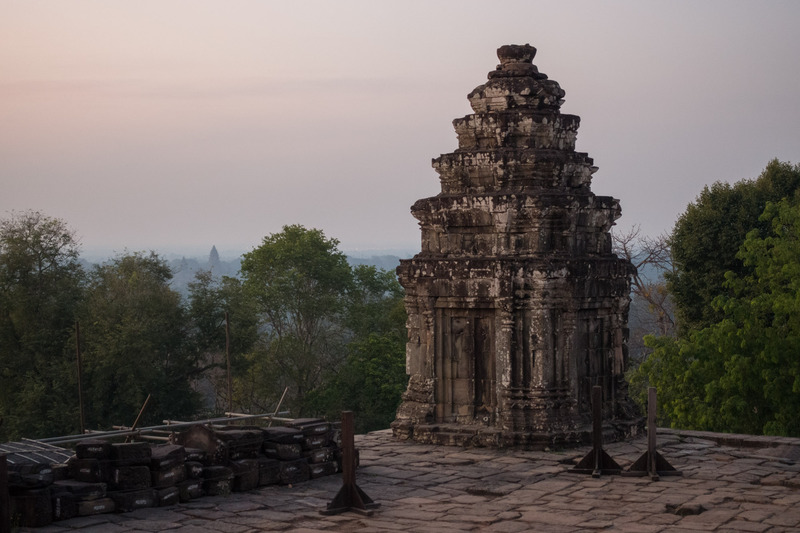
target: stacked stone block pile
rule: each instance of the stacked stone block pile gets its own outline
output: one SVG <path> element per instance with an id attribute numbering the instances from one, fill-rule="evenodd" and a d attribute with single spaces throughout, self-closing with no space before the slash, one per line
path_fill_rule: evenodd
<path id="1" fill-rule="evenodd" d="M 10 465 L 9 483 L 12 523 L 22 526 L 38 527 L 69 518 L 116 512 L 128 512 L 142 508 L 173 505 L 203 497 L 249 491 L 261 486 L 277 484 L 289 485 L 341 472 L 341 437 L 339 428 L 321 419 L 296 419 L 279 427 L 195 425 L 171 436 L 169 443 L 154 445 L 144 442 L 123 443 L 97 439 L 83 440 L 76 445 L 75 453 L 65 464 L 23 463 Z"/>

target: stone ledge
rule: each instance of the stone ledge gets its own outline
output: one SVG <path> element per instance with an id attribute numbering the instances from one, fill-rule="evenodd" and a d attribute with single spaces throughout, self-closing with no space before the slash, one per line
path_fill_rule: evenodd
<path id="1" fill-rule="evenodd" d="M 719 445 L 727 446 L 735 448 L 765 448 L 783 446 L 796 446 L 800 447 L 800 438 L 740 434 L 728 433 L 719 433 L 704 431 L 688 430 L 658 427 L 657 433 L 663 435 L 673 435 L 686 438 L 694 438 L 712 441 Z"/>

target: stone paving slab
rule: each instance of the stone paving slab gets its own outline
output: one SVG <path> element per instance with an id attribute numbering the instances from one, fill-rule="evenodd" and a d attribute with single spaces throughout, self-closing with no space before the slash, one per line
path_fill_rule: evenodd
<path id="1" fill-rule="evenodd" d="M 267 531 L 318 532 L 477 532 L 516 533 L 525 531 L 572 532 L 611 531 L 651 533 L 671 532 L 734 531 L 769 533 L 800 531 L 800 451 L 800 439 L 775 438 L 659 430 L 659 453 L 684 474 L 653 481 L 648 477 L 606 476 L 598 478 L 570 472 L 570 468 L 589 451 L 590 447 L 559 451 L 500 450 L 435 446 L 395 441 L 388 430 L 355 437 L 361 460 L 356 483 L 380 506 L 370 517 L 351 512 L 332 516 L 320 515 L 341 487 L 341 476 L 321 478 L 292 486 L 273 486 L 225 497 L 209 497 L 167 508 L 143 509 L 130 513 L 77 518 L 34 529 L 20 528 L 19 533 L 117 532 L 126 533 L 165 531 L 172 533 L 220 532 L 247 533 Z M 605 449 L 625 470 L 647 449 L 645 437 L 631 441 L 605 445 Z"/>

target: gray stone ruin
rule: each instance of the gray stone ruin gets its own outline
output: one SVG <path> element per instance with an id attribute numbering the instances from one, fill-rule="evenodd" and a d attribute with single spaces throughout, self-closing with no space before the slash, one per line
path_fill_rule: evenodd
<path id="1" fill-rule="evenodd" d="M 485 446 L 562 446 L 587 442 L 591 437 L 591 389 L 596 385 L 602 386 L 604 432 L 610 439 L 635 434 L 643 421 L 629 400 L 623 376 L 627 359 L 627 321 L 632 264 L 612 253 L 610 229 L 621 213 L 618 199 L 593 194 L 589 186 L 596 168 L 588 154 L 574 151 L 580 117 L 559 113 L 565 92 L 531 63 L 537 50 L 529 45 L 507 45 L 497 49 L 500 65 L 468 97 L 474 113 L 454 121 L 459 148 L 432 161 L 441 180 L 441 194 L 417 201 L 410 210 L 421 226 L 421 252 L 398 267 L 400 281 L 406 291 L 405 305 L 408 313 L 407 371 L 411 378 L 392 426 L 395 437 L 428 443 Z"/>

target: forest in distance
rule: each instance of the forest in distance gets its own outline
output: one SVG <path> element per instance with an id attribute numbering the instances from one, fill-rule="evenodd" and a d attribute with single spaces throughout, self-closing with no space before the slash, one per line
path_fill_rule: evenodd
<path id="1" fill-rule="evenodd" d="M 213 247 L 207 258 L 166 259 L 153 252 L 125 252 L 98 264 L 81 263 L 75 232 L 65 222 L 31 210 L 0 220 L 0 440 L 74 433 L 79 426 L 75 356 L 75 322 L 80 323 L 87 427 L 99 429 L 132 421 L 148 394 L 154 395 L 142 424 L 217 414 L 229 408 L 242 412 L 272 412 L 286 390 L 283 406 L 294 416 L 337 416 L 344 409 L 355 411 L 358 431 L 388 428 L 406 386 L 404 293 L 394 273 L 397 257 L 385 258 L 388 269 L 347 257 L 324 232 L 292 224 L 269 236 L 235 262 L 221 261 Z M 677 221 L 671 233 L 652 238 L 634 229 L 612 233 L 614 251 L 638 267 L 631 286 L 628 386 L 631 396 L 644 408 L 648 386 L 659 390 L 658 423 L 663 426 L 724 432 L 800 436 L 800 230 L 800 165 L 772 160 L 759 176 L 733 183 L 717 182 L 704 188 Z M 224 359 L 226 314 L 232 335 L 232 389 L 228 392 Z"/>
<path id="2" fill-rule="evenodd" d="M 238 277 L 242 259 L 241 255 L 232 259 L 222 259 L 216 251 L 216 246 L 212 246 L 207 256 L 178 256 L 167 251 L 164 255 L 172 273 L 171 287 L 187 298 L 189 294 L 189 285 L 194 279 L 198 272 L 209 270 L 216 276 Z M 399 266 L 401 257 L 396 255 L 381 255 L 359 256 L 344 253 L 350 266 L 366 265 L 392 272 Z M 83 265 L 91 268 L 93 263 L 85 261 Z"/>
<path id="3" fill-rule="evenodd" d="M 168 261 L 153 252 L 124 252 L 100 264 L 82 265 L 74 231 L 63 221 L 30 210 L 0 221 L 0 359 L 3 363 L 0 375 L 0 440 L 77 433 L 81 425 L 94 430 L 130 424 L 147 396 L 151 396 L 141 424 L 160 424 L 163 419 L 188 419 L 215 415 L 230 409 L 240 412 L 272 412 L 279 404 L 294 417 L 323 416 L 335 420 L 345 408 L 358 413 L 357 430 L 388 427 L 405 386 L 405 319 L 401 289 L 394 273 L 367 264 L 350 264 L 335 240 L 327 238 L 321 231 L 294 225 L 264 238 L 260 246 L 243 255 L 237 267 L 220 261 L 213 247 L 205 267 L 195 271 L 182 296 Z M 80 325 L 84 419 L 80 422 L 76 364 L 76 322 Z M 230 332 L 232 388 L 227 388 L 226 321 Z M 185 274 L 192 263 L 181 258 L 178 271 Z M 223 275 L 226 268 L 236 276 Z"/>
<path id="4" fill-rule="evenodd" d="M 186 255 L 170 252 L 168 248 L 163 251 L 159 252 L 172 272 L 173 276 L 170 282 L 170 286 L 184 297 L 189 297 L 189 286 L 199 272 L 209 270 L 217 277 L 238 277 L 243 254 L 232 258 L 224 258 L 217 251 L 216 246 L 212 245 L 208 253 L 204 255 Z M 362 255 L 356 255 L 345 252 L 347 261 L 351 266 L 366 265 L 392 272 L 399 266 L 400 259 L 409 258 L 413 255 L 410 251 L 402 255 L 384 254 Z M 116 254 L 111 253 L 107 255 L 94 254 L 87 256 L 81 255 L 79 259 L 80 263 L 84 269 L 90 270 L 95 266 L 109 260 Z"/>

